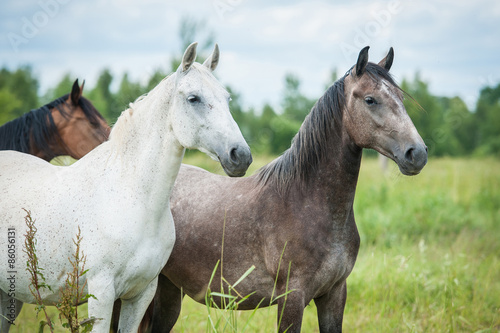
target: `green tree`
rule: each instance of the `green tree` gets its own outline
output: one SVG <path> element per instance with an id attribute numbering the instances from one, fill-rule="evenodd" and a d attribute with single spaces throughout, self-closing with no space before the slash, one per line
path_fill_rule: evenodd
<path id="1" fill-rule="evenodd" d="M 300 81 L 298 77 L 294 74 L 288 73 L 285 77 L 285 84 L 284 97 L 282 102 L 283 112 L 284 115 L 294 121 L 300 122 L 301 123 L 314 105 L 315 101 L 304 96 L 300 90 Z"/>
<path id="2" fill-rule="evenodd" d="M 76 78 L 69 72 L 65 74 L 61 80 L 57 85 L 52 91 L 53 95 L 52 99 L 55 99 L 67 94 L 71 93 L 72 88 Z M 79 80 L 79 82 L 78 82 L 80 86 L 83 84 L 83 80 Z"/>
<path id="3" fill-rule="evenodd" d="M 412 120 L 424 141 L 428 147 L 430 155 L 439 156 L 448 154 L 449 149 L 446 143 L 449 138 L 449 130 L 444 122 L 444 112 L 443 107 L 438 98 L 432 95 L 429 91 L 428 83 L 424 82 L 420 77 L 418 72 L 412 81 L 402 80 L 401 88 L 408 93 L 411 97 L 405 99 L 404 104 Z"/>
<path id="4" fill-rule="evenodd" d="M 475 139 L 478 153 L 482 155 L 495 155 L 500 158 L 500 83 L 495 87 L 486 87 L 482 89 L 476 106 L 476 111 L 475 113 L 477 126 L 475 133 Z"/>
<path id="5" fill-rule="evenodd" d="M 283 152 L 290 147 L 293 138 L 299 130 L 301 123 L 290 118 L 285 116 L 280 116 L 272 119 L 271 124 L 270 122 L 272 133 L 273 131 L 272 141 L 270 147 L 270 152 L 274 154 L 278 154 Z"/>
<path id="6" fill-rule="evenodd" d="M 474 141 L 473 136 L 475 124 L 473 114 L 469 111 L 466 105 L 462 99 L 458 97 L 449 98 L 447 97 L 441 97 L 439 100 L 442 106 L 443 112 L 443 126 L 445 129 L 446 138 L 445 145 L 447 145 L 448 153 L 447 155 L 456 156 L 471 154 L 474 149 Z"/>
<path id="7" fill-rule="evenodd" d="M 113 78 L 109 70 L 104 68 L 100 74 L 95 87 L 89 92 L 88 97 L 96 108 L 106 118 L 109 123 L 114 123 L 122 110 L 119 110 L 118 104 L 116 103 L 113 95 L 110 88 Z"/>
<path id="8" fill-rule="evenodd" d="M 53 88 L 49 89 L 46 93 L 42 98 L 42 104 L 46 104 L 66 94 L 70 94 L 74 81 L 77 79 L 72 76 L 72 74 L 68 72 L 68 73 L 64 74 L 62 78 L 57 85 Z M 80 86 L 82 83 L 80 80 L 79 82 Z"/>
<path id="9" fill-rule="evenodd" d="M 0 115 L 2 123 L 16 118 L 31 110 L 39 107 L 38 90 L 38 81 L 34 76 L 30 66 L 22 66 L 14 71 L 11 71 L 6 68 L 2 68 L 0 71 L 0 87 L 2 102 L 2 109 Z"/>
<path id="10" fill-rule="evenodd" d="M 0 126 L 9 121 L 15 118 L 16 110 L 19 110 L 22 104 L 21 100 L 19 100 L 8 88 L 2 87 L 4 88 L 0 88 L 0 104 L 2 107 L 0 113 Z"/>
<path id="11" fill-rule="evenodd" d="M 284 96 L 281 103 L 283 110 L 282 115 L 277 115 L 269 105 L 265 105 L 262 114 L 261 127 L 266 130 L 267 135 L 263 136 L 269 138 L 269 146 L 268 151 L 274 154 L 278 154 L 289 148 L 292 139 L 299 129 L 305 117 L 310 111 L 314 104 L 315 100 L 310 99 L 303 95 L 300 89 L 300 80 L 296 75 L 289 73 L 285 76 Z"/>
<path id="12" fill-rule="evenodd" d="M 142 87 L 140 83 L 130 81 L 128 73 L 124 73 L 120 84 L 119 89 L 114 98 L 115 101 L 122 111 L 128 108 L 129 104 L 134 101 L 139 97 L 144 94 L 148 92 L 147 88 Z"/>
<path id="13" fill-rule="evenodd" d="M 252 134 L 253 139 L 252 143 L 255 147 L 255 150 L 260 153 L 269 154 L 276 154 L 280 153 L 275 142 L 275 134 L 274 130 L 272 126 L 274 119 L 278 117 L 272 106 L 266 103 L 263 107 L 259 117 L 253 112 L 248 112 L 249 119 L 251 116 L 250 122 L 252 125 Z"/>
<path id="14" fill-rule="evenodd" d="M 12 73 L 11 79 L 10 86 L 11 91 L 22 101 L 22 109 L 19 114 L 20 115 L 32 109 L 39 107 L 38 92 L 39 84 L 37 79 L 33 76 L 32 70 L 30 66 L 26 66 L 17 69 L 16 71 Z"/>
<path id="15" fill-rule="evenodd" d="M 243 109 L 241 102 L 241 94 L 234 90 L 231 86 L 227 85 L 226 88 L 230 95 L 231 99 L 229 103 L 229 107 L 233 118 L 239 126 L 245 138 L 251 139 L 254 128 L 252 128 L 252 122 L 248 120 L 250 119 L 246 113 Z"/>

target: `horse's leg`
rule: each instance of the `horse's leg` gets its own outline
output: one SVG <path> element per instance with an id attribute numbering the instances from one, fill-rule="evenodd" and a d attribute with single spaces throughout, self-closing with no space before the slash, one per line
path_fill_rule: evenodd
<path id="1" fill-rule="evenodd" d="M 299 333 L 301 330 L 302 319 L 305 306 L 305 302 L 303 292 L 299 289 L 291 291 L 287 296 L 282 297 L 278 299 L 278 312 L 277 317 L 279 328 L 279 333 L 287 332 L 288 333 Z"/>
<path id="2" fill-rule="evenodd" d="M 171 331 L 175 324 L 179 316 L 181 308 L 183 296 L 184 296 L 180 289 L 175 286 L 167 277 L 160 273 L 158 281 L 158 287 L 152 304 L 146 313 L 146 316 L 153 316 L 150 319 L 150 331 L 142 331 L 140 332 L 163 332 L 167 333 Z"/>
<path id="3" fill-rule="evenodd" d="M 318 319 L 320 332 L 342 332 L 342 323 L 347 294 L 346 281 L 343 282 L 334 287 L 326 294 L 318 298 L 314 299 L 317 309 Z"/>
<path id="4" fill-rule="evenodd" d="M 170 281 L 168 278 L 161 274 L 159 274 L 157 290 L 153 300 L 146 311 L 139 328 L 139 333 L 162 332 L 169 332 L 175 324 L 180 312 L 183 295 L 179 289 L 174 285 Z M 118 331 L 120 311 L 121 309 L 121 300 L 117 300 L 114 305 L 112 319 L 112 331 L 116 333 Z"/>
<path id="5" fill-rule="evenodd" d="M 145 313 L 155 294 L 157 286 L 158 278 L 156 278 L 150 282 L 146 288 L 138 295 L 130 299 L 122 299 L 121 309 L 120 313 L 119 322 L 119 327 L 118 332 L 124 333 L 125 332 L 137 332 Z"/>
<path id="6" fill-rule="evenodd" d="M 8 294 L 1 290 L 0 291 L 0 304 L 1 308 L 0 315 L 0 332 L 5 333 L 9 332 L 10 327 L 17 317 L 21 310 L 23 303 L 20 301 L 9 297 Z"/>
<path id="7" fill-rule="evenodd" d="M 101 279 L 88 280 L 88 285 L 89 293 L 95 295 L 97 299 L 89 298 L 88 303 L 88 314 L 89 318 L 93 317 L 96 319 L 93 325 L 92 332 L 96 332 L 109 333 L 113 306 L 115 299 L 115 292 L 113 283 L 104 281 Z"/>

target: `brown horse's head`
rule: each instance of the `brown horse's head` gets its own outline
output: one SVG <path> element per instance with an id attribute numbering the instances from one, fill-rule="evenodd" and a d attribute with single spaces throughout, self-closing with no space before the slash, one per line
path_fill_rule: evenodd
<path id="1" fill-rule="evenodd" d="M 401 172 L 406 175 L 417 175 L 427 162 L 427 148 L 408 115 L 403 104 L 403 92 L 396 84 L 388 72 L 393 62 L 394 53 L 392 47 L 384 59 L 377 64 L 368 63 L 368 51 L 369 47 L 365 47 L 360 53 L 356 64 L 345 78 L 344 92 L 345 100 L 345 111 L 343 115 L 343 122 L 349 135 L 359 147 L 373 149 L 393 160 L 397 163 Z"/>
<path id="2" fill-rule="evenodd" d="M 110 132 L 110 128 L 102 116 L 88 100 L 82 96 L 84 83 L 80 87 L 77 80 L 76 80 L 73 85 L 72 90 L 65 103 L 60 104 L 59 108 L 61 112 L 53 112 L 52 115 L 62 141 L 66 150 L 65 154 L 69 155 L 75 159 L 79 159 L 85 155 L 102 142 L 107 140 Z"/>

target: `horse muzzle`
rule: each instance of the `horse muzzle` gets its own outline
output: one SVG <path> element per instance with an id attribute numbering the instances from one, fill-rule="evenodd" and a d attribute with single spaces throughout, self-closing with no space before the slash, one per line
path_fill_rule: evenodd
<path id="1" fill-rule="evenodd" d="M 400 170 L 404 175 L 411 176 L 419 174 L 427 162 L 428 153 L 425 144 L 416 144 L 405 147 L 404 153 L 398 156 L 397 154 L 395 157 L 396 162 Z"/>
<path id="2" fill-rule="evenodd" d="M 222 153 L 217 155 L 221 165 L 227 175 L 231 177 L 240 177 L 244 176 L 248 168 L 253 160 L 250 150 L 248 146 L 237 145 L 229 148 Z"/>

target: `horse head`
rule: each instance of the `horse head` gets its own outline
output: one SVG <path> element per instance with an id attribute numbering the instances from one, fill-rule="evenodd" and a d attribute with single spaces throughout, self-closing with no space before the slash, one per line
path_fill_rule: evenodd
<path id="1" fill-rule="evenodd" d="M 77 79 L 74 83 L 66 101 L 58 106 L 61 110 L 52 114 L 60 136 L 66 148 L 66 153 L 75 159 L 79 159 L 85 155 L 98 145 L 107 140 L 110 132 L 110 128 L 102 116 L 91 103 L 88 99 L 82 97 L 84 82 L 80 87 Z"/>
<path id="2" fill-rule="evenodd" d="M 371 148 L 388 157 L 396 162 L 401 172 L 406 175 L 417 175 L 427 162 L 427 148 L 407 113 L 403 103 L 403 92 L 396 84 L 389 73 L 395 53 L 391 47 L 386 57 L 377 64 L 368 62 L 368 46 L 360 51 L 356 65 L 346 74 L 344 87 L 345 105 L 346 111 L 343 117 L 344 124 L 349 135 L 360 148 Z"/>
<path id="3" fill-rule="evenodd" d="M 175 74 L 175 88 L 173 100 L 172 128 L 177 139 L 183 147 L 200 150 L 221 163 L 222 167 L 229 176 L 243 176 L 252 161 L 250 150 L 230 112 L 229 107 L 230 95 L 212 74 L 218 64 L 219 58 L 219 49 L 216 44 L 212 53 L 203 64 L 195 63 L 197 43 L 193 43 L 186 49 L 180 65 Z"/>

